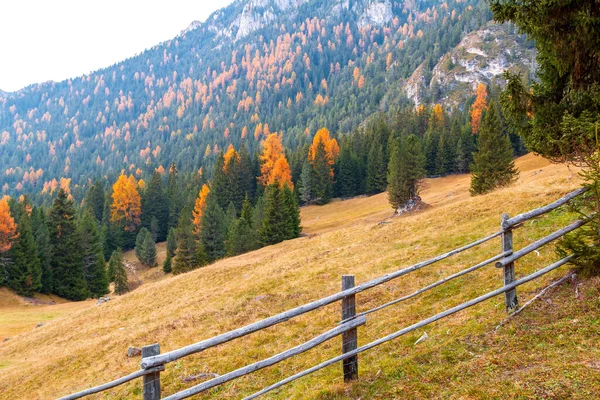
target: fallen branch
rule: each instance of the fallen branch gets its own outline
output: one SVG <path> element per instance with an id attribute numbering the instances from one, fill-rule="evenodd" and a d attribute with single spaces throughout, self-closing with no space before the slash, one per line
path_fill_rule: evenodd
<path id="1" fill-rule="evenodd" d="M 535 296 L 527 302 L 521 307 L 517 310 L 511 314 L 495 328 L 495 332 L 504 325 L 511 319 L 536 300 L 541 297 L 553 288 L 559 285 L 568 279 L 572 278 L 574 274 L 573 272 L 568 272 L 565 276 L 546 287 Z"/>

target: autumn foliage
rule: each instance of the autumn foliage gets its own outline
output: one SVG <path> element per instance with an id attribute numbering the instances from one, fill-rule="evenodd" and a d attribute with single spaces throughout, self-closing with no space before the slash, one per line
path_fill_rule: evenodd
<path id="1" fill-rule="evenodd" d="M 287 184 L 293 190 L 293 186 L 290 167 L 285 155 L 281 135 L 276 133 L 273 133 L 268 135 L 262 143 L 262 147 L 263 151 L 260 157 L 261 165 L 261 176 L 258 178 L 262 185 L 267 186 L 278 181 L 281 187 Z"/>
<path id="2" fill-rule="evenodd" d="M 471 110 L 471 125 L 473 134 L 477 134 L 481 123 L 481 119 L 483 110 L 487 109 L 487 105 L 486 101 L 487 93 L 486 87 L 481 83 L 479 83 L 476 90 L 476 98 Z"/>
<path id="3" fill-rule="evenodd" d="M 7 195 L 0 200 L 0 253 L 8 251 L 12 247 L 12 243 L 14 239 L 16 239 L 17 235 L 16 233 L 17 227 L 11 215 Z"/>
<path id="4" fill-rule="evenodd" d="M 128 177 L 123 174 L 121 174 L 113 186 L 113 194 L 112 196 L 113 202 L 111 206 L 111 222 L 120 222 L 125 224 L 125 230 L 129 232 L 135 231 L 136 227 L 140 225 L 141 207 L 141 199 L 137 187 L 137 183 L 135 178 L 132 174 Z"/>
<path id="5" fill-rule="evenodd" d="M 326 128 L 320 128 L 316 133 L 311 146 L 310 146 L 308 154 L 308 158 L 309 162 L 313 163 L 320 143 L 322 143 L 326 153 L 327 162 L 330 167 L 330 174 L 333 178 L 333 168 L 335 161 L 339 155 L 340 149 L 336 139 L 331 139 L 329 130 Z"/>
<path id="6" fill-rule="evenodd" d="M 223 170 L 226 172 L 231 159 L 238 159 L 239 161 L 239 155 L 237 151 L 235 149 L 232 144 L 230 144 L 225 154 L 224 155 L 224 161 Z"/>
<path id="7" fill-rule="evenodd" d="M 201 189 L 197 198 L 196 197 L 195 206 L 192 213 L 193 219 L 193 223 L 194 227 L 193 230 L 195 234 L 198 234 L 200 230 L 202 216 L 206 205 L 206 199 L 210 191 L 208 185 L 204 184 Z"/>

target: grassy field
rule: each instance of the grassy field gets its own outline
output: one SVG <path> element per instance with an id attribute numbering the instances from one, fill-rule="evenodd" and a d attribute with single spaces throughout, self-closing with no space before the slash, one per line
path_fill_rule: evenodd
<path id="1" fill-rule="evenodd" d="M 132 292 L 99 306 L 82 303 L 82 309 L 67 313 L 36 329 L 31 328 L 0 345 L 0 398 L 21 399 L 52 398 L 111 380 L 139 369 L 140 358 L 126 358 L 127 347 L 159 342 L 164 352 L 219 334 L 340 290 L 341 274 L 355 274 L 357 284 L 401 268 L 497 231 L 502 211 L 514 215 L 554 200 L 578 186 L 577 175 L 560 165 L 552 165 L 530 154 L 517 161 L 522 176 L 515 185 L 484 196 L 470 197 L 468 191 L 469 176 L 456 176 L 427 180 L 422 198 L 433 207 L 414 215 L 392 218 L 385 194 L 302 209 L 303 227 L 307 236 L 225 260 L 181 276 L 163 277 L 157 269 L 136 272 L 144 283 Z M 494 328 L 507 317 L 501 296 L 360 355 L 360 380 L 344 385 L 339 364 L 329 367 L 264 396 L 277 399 L 333 399 L 450 398 L 463 399 L 514 398 L 593 399 L 600 390 L 600 279 L 570 281 L 556 288 L 498 330 Z M 164 396 L 202 381 L 191 378 L 202 373 L 221 374 L 294 346 L 335 326 L 340 315 L 338 303 L 252 335 L 167 365 L 162 377 Z M 368 316 L 366 326 L 359 328 L 359 346 L 502 285 L 500 271 L 490 266 L 404 303 Z M 358 311 L 370 309 L 498 253 L 499 238 L 474 251 L 470 251 L 358 295 Z M 210 391 L 200 398 L 237 399 L 340 353 L 339 337 L 295 358 Z M 515 234 L 515 247 L 521 247 L 565 225 L 573 216 L 558 210 L 537 221 L 528 223 Z M 519 278 L 557 260 L 551 246 L 518 262 L 516 269 Z M 521 304 L 569 270 L 565 267 L 517 289 Z M 140 379 L 96 397 L 110 399 L 141 398 Z M 426 332 L 430 338 L 416 345 L 416 340 Z"/>

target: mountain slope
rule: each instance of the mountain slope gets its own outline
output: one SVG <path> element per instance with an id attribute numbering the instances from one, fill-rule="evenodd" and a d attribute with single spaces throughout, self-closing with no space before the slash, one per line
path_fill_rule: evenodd
<path id="1" fill-rule="evenodd" d="M 44 200 L 61 185 L 70 184 L 73 197 L 81 200 L 90 179 L 105 177 L 111 182 L 122 169 L 145 178 L 159 166 L 166 168 L 174 161 L 183 172 L 210 171 L 218 152 L 231 144 L 237 147 L 244 144 L 254 153 L 267 132 L 283 132 L 286 146 L 293 149 L 308 143 L 318 128 L 325 126 L 336 135 L 353 132 L 370 114 L 412 104 L 403 93 L 403 84 L 419 65 L 435 66 L 437 60 L 457 45 L 464 34 L 478 29 L 490 20 L 490 12 L 484 0 L 446 1 L 436 0 L 399 2 L 367 0 L 310 0 L 239 0 L 212 15 L 206 22 L 193 24 L 179 36 L 120 63 L 79 78 L 33 85 L 15 93 L 0 94 L 0 170 L 3 176 L 2 193 L 13 195 L 42 192 Z"/>
<path id="2" fill-rule="evenodd" d="M 522 177 L 517 184 L 485 196 L 469 197 L 467 175 L 428 180 L 423 199 L 434 207 L 416 215 L 392 219 L 380 226 L 377 222 L 390 215 L 385 194 L 303 209 L 305 231 L 311 235 L 229 259 L 192 272 L 147 285 L 107 303 L 52 322 L 0 344 L 0 395 L 7 398 L 52 398 L 112 379 L 138 369 L 140 360 L 126 358 L 126 347 L 159 342 L 163 352 L 227 331 L 339 290 L 341 274 L 355 274 L 359 283 L 458 246 L 497 230 L 501 211 L 513 215 L 550 202 L 578 185 L 576 177 L 566 168 L 529 155 L 517 161 Z M 600 316 L 597 279 L 563 285 L 497 331 L 493 328 L 506 318 L 501 296 L 360 356 L 360 379 L 348 387 L 341 382 L 341 366 L 330 367 L 272 393 L 268 398 L 321 399 L 368 398 L 372 399 L 411 398 L 591 398 L 600 388 L 597 378 L 600 357 L 597 346 L 597 326 Z M 183 380 L 199 373 L 223 373 L 296 345 L 336 325 L 339 315 L 339 305 L 333 305 L 256 334 L 168 365 L 162 380 L 164 395 L 196 383 Z M 499 272 L 491 266 L 418 298 L 369 316 L 366 327 L 359 329 L 359 340 L 362 344 L 501 285 Z M 374 307 L 499 252 L 497 239 L 476 253 L 472 252 L 425 269 L 358 296 L 358 311 Z M 333 340 L 313 351 L 206 394 L 205 398 L 239 398 L 291 374 L 339 353 L 339 340 Z M 515 245 L 521 247 L 565 224 L 572 216 L 557 211 L 515 233 Z M 556 259 L 550 247 L 517 263 L 517 276 L 523 276 Z M 517 289 L 522 303 L 568 269 L 563 269 Z M 141 383 L 137 381 L 106 393 L 113 399 L 140 395 Z M 430 338 L 416 346 L 414 342 L 426 331 Z"/>

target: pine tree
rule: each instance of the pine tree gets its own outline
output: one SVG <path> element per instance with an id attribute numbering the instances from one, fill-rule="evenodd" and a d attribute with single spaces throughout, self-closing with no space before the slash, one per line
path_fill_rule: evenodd
<path id="1" fill-rule="evenodd" d="M 224 224 L 224 220 L 225 216 L 221 208 L 218 203 L 215 192 L 210 192 L 207 198 L 207 204 L 201 219 L 200 241 L 201 241 L 209 261 L 212 262 L 223 257 L 225 254 L 225 243 L 226 227 Z"/>
<path id="2" fill-rule="evenodd" d="M 246 194 L 252 203 L 256 198 L 256 189 L 257 183 L 255 170 L 256 168 L 254 164 L 253 160 L 245 145 L 241 147 L 239 152 L 240 160 L 239 172 L 238 173 L 241 184 L 241 191 L 245 196 Z"/>
<path id="3" fill-rule="evenodd" d="M 457 145 L 456 158 L 456 171 L 460 173 L 464 173 L 468 172 L 473 159 L 473 153 L 475 149 L 474 147 L 473 136 L 468 126 L 462 130 L 458 139 Z"/>
<path id="4" fill-rule="evenodd" d="M 167 237 L 167 241 L 166 245 L 167 253 L 170 257 L 173 257 L 177 248 L 177 234 L 175 228 L 170 228 Z"/>
<path id="5" fill-rule="evenodd" d="M 190 271 L 206 264 L 207 262 L 207 258 L 201 243 L 196 241 L 196 236 L 193 232 L 193 226 L 186 210 L 184 208 L 177 227 L 177 248 L 175 252 L 175 257 L 172 262 L 172 271 L 174 275 Z"/>
<path id="6" fill-rule="evenodd" d="M 423 165 L 425 161 L 421 149 L 421 145 L 418 139 L 415 135 L 410 135 L 406 139 L 398 141 L 393 145 L 388 175 L 388 199 L 393 208 L 397 209 L 402 206 L 408 201 L 418 196 L 420 185 L 425 173 Z"/>
<path id="7" fill-rule="evenodd" d="M 104 209 L 105 197 L 104 185 L 97 179 L 89 189 L 86 195 L 84 202 L 85 208 L 90 210 L 97 221 L 100 222 L 103 220 Z"/>
<path id="8" fill-rule="evenodd" d="M 136 237 L 135 246 L 134 248 L 135 254 L 138 260 L 143 264 L 145 264 L 143 258 L 143 250 L 144 242 L 146 238 L 149 234 L 149 230 L 144 227 L 142 227 L 138 233 Z"/>
<path id="9" fill-rule="evenodd" d="M 386 170 L 387 166 L 384 162 L 382 145 L 374 142 L 372 145 L 368 154 L 367 165 L 366 188 L 366 192 L 369 194 L 375 194 L 384 191 L 386 186 Z"/>
<path id="10" fill-rule="evenodd" d="M 30 221 L 26 211 L 22 209 L 18 224 L 18 238 L 12 248 L 10 253 L 12 261 L 6 267 L 6 285 L 20 295 L 27 296 L 33 296 L 34 293 L 40 290 L 42 286 L 41 282 L 42 272 L 40 264 L 37 255 L 37 250 L 34 238 L 32 233 Z"/>
<path id="11" fill-rule="evenodd" d="M 316 203 L 321 205 L 327 203 L 331 200 L 333 189 L 332 174 L 328 155 L 324 144 L 322 141 L 318 143 L 313 155 L 311 163 L 312 167 L 311 186 L 312 197 L 316 200 Z"/>
<path id="12" fill-rule="evenodd" d="M 305 204 L 309 204 L 313 197 L 312 194 L 312 168 L 309 162 L 305 161 L 302 167 L 302 171 L 300 177 L 300 184 L 298 190 L 300 194 L 300 200 Z"/>
<path id="13" fill-rule="evenodd" d="M 52 249 L 52 256 L 51 265 L 53 273 L 53 279 L 54 293 L 69 300 L 82 300 L 86 299 L 88 295 L 87 286 L 83 271 L 83 264 L 80 246 L 80 239 L 77 230 L 75 219 L 76 214 L 73 201 L 69 199 L 66 190 L 60 189 L 51 209 L 48 220 Z"/>
<path id="14" fill-rule="evenodd" d="M 150 267 L 156 266 L 157 251 L 155 243 L 152 237 L 151 233 L 147 233 L 143 241 L 141 251 L 141 260 L 143 265 Z"/>
<path id="15" fill-rule="evenodd" d="M 163 182 L 161 174 L 155 171 L 152 176 L 148 184 L 142 197 L 142 216 L 141 214 L 142 225 L 152 232 L 156 241 L 164 241 L 166 237 L 168 230 L 169 211 L 167 197 L 163 189 Z"/>
<path id="16" fill-rule="evenodd" d="M 283 193 L 283 189 L 279 187 L 278 182 L 268 186 L 265 190 L 265 196 L 264 215 L 259 233 L 260 233 L 261 242 L 266 245 L 278 243 L 289 238 L 290 227 L 285 203 Z"/>
<path id="17" fill-rule="evenodd" d="M 290 188 L 286 185 L 283 189 L 283 193 L 284 213 L 284 222 L 286 229 L 285 228 L 286 235 L 286 239 L 291 239 L 299 237 L 301 230 L 301 223 L 300 212 L 296 196 Z"/>
<path id="18" fill-rule="evenodd" d="M 343 198 L 349 198 L 359 194 L 359 181 L 361 178 L 360 168 L 358 167 L 359 161 L 352 151 L 349 146 L 343 145 L 341 151 L 338 162 L 338 172 L 336 180 L 336 190 L 338 195 Z"/>
<path id="19" fill-rule="evenodd" d="M 172 257 L 170 253 L 168 252 L 167 251 L 167 255 L 163 264 L 162 268 L 164 273 L 171 273 L 172 271 Z"/>
<path id="20" fill-rule="evenodd" d="M 127 293 L 129 290 L 127 273 L 123 261 L 123 256 L 120 248 L 114 251 L 109 261 L 109 270 L 113 272 L 113 278 L 115 285 L 115 294 L 120 295 Z"/>
<path id="21" fill-rule="evenodd" d="M 79 225 L 79 233 L 84 275 L 89 293 L 93 297 L 99 297 L 108 293 L 108 280 L 106 274 L 106 270 L 101 235 L 98 230 L 95 218 L 92 214 L 92 210 L 88 209 L 84 213 Z"/>
<path id="22" fill-rule="evenodd" d="M 169 172 L 166 197 L 167 195 L 168 209 L 168 228 L 177 227 L 179 216 L 183 207 L 183 200 L 181 195 L 181 191 L 177 167 L 173 162 L 169 168 Z"/>
<path id="23" fill-rule="evenodd" d="M 223 225 L 226 231 L 228 230 L 230 226 L 237 218 L 237 211 L 235 205 L 231 202 L 230 202 L 227 209 L 223 222 Z"/>
<path id="24" fill-rule="evenodd" d="M 41 293 L 48 294 L 52 292 L 53 282 L 51 265 L 52 251 L 50 240 L 50 233 L 46 221 L 45 211 L 40 208 L 34 208 L 31 219 L 34 236 L 38 253 L 38 258 L 42 272 L 41 282 L 42 286 L 40 290 Z"/>
<path id="25" fill-rule="evenodd" d="M 488 111 L 484 113 L 481 124 L 479 128 L 479 149 L 474 155 L 474 161 L 471 167 L 472 174 L 470 191 L 472 195 L 487 193 L 497 187 L 506 186 L 518 178 L 518 172 L 515 168 L 513 158 L 513 151 L 508 136 L 502 132 L 495 106 L 491 103 Z"/>
<path id="26" fill-rule="evenodd" d="M 425 135 L 424 147 L 425 159 L 425 167 L 427 175 L 432 176 L 437 175 L 438 149 L 440 140 L 439 135 L 435 130 L 429 129 Z"/>

